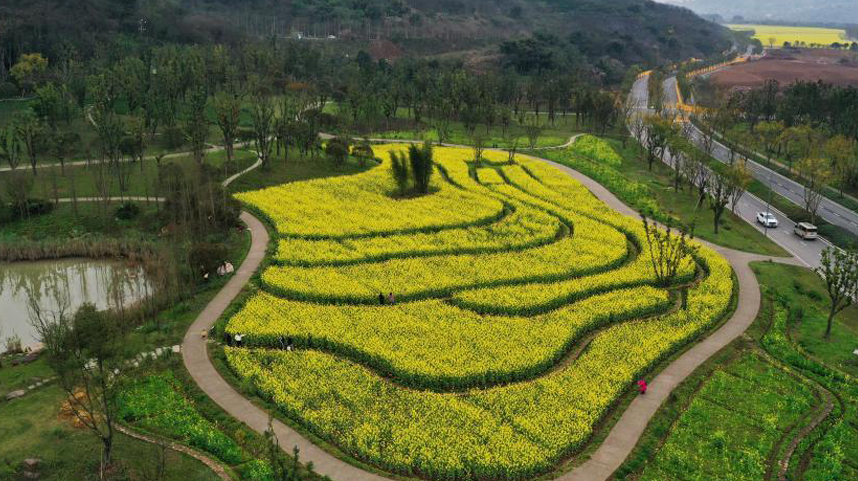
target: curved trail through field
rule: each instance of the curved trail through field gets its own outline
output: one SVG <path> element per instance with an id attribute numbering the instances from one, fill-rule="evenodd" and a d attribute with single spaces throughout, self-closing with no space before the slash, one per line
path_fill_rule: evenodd
<path id="1" fill-rule="evenodd" d="M 624 412 L 607 437 L 586 462 L 556 479 L 564 481 L 605 481 L 622 463 L 633 449 L 647 424 L 671 391 L 707 359 L 742 334 L 756 318 L 760 303 L 759 285 L 749 266 L 750 262 L 766 260 L 801 265 L 797 259 L 777 258 L 741 252 L 709 244 L 732 264 L 737 277 L 739 296 L 736 311 L 720 328 L 690 348 L 652 379 L 646 396 L 638 396 Z M 184 363 L 192 377 L 202 390 L 228 413 L 261 434 L 267 429 L 270 415 L 239 393 L 219 374 L 208 355 L 207 342 L 202 334 L 210 329 L 238 295 L 263 262 L 269 240 L 267 229 L 258 219 L 248 212 L 242 212 L 241 218 L 251 232 L 252 242 L 247 257 L 230 280 L 200 314 L 185 335 L 182 347 Z M 289 454 L 295 446 L 299 449 L 304 462 L 312 462 L 317 472 L 337 481 L 378 481 L 390 479 L 355 466 L 330 454 L 296 431 L 278 420 L 272 420 L 272 426 L 282 448 Z M 608 206 L 626 215 L 638 217 L 637 213 L 595 181 L 569 168 L 547 160 L 530 157 L 554 166 L 579 181 Z M 398 142 L 390 139 L 377 139 L 386 142 Z"/>

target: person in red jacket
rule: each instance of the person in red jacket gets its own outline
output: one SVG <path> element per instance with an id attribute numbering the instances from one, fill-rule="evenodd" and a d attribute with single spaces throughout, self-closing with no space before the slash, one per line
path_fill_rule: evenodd
<path id="1" fill-rule="evenodd" d="M 647 389 L 647 384 L 645 380 L 639 380 L 637 383 L 639 390 L 640 394 L 642 395 L 646 393 Z"/>

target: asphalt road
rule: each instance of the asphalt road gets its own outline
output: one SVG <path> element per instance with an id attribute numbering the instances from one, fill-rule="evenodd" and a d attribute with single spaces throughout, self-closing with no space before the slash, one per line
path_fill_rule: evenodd
<path id="1" fill-rule="evenodd" d="M 805 241 L 792 233 L 795 223 L 782 213 L 774 209 L 769 209 L 778 219 L 779 227 L 775 229 L 766 229 L 756 221 L 756 214 L 767 210 L 767 203 L 749 193 L 745 193 L 734 210 L 736 215 L 770 238 L 779 245 L 809 267 L 816 267 L 820 265 L 820 259 L 822 250 L 830 245 L 826 240 Z M 648 93 L 647 84 L 648 80 L 645 76 L 634 84 L 632 91 L 632 99 L 633 105 L 646 105 Z M 675 86 L 666 84 L 672 80 L 668 79 L 665 86 L 666 105 L 675 105 L 676 101 Z M 668 154 L 662 160 L 668 165 L 672 165 L 672 160 Z"/>
<path id="2" fill-rule="evenodd" d="M 754 178 L 771 189 L 777 194 L 785 198 L 799 207 L 804 207 L 804 186 L 752 160 L 746 159 L 748 168 Z M 858 236 L 858 213 L 847 208 L 838 203 L 827 198 L 822 198 L 817 215 L 829 223 L 840 227 Z M 677 101 L 675 77 L 670 77 L 664 81 L 666 107 L 674 109 Z M 716 141 L 712 154 L 714 158 L 723 163 L 728 163 L 731 157 L 729 148 Z M 691 125 L 691 138 L 699 146 L 704 135 L 696 126 Z M 648 91 L 644 87 L 644 92 Z"/>

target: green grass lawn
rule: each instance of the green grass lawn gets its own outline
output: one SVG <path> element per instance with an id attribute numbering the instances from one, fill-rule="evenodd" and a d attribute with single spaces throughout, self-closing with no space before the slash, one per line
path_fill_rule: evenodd
<path id="1" fill-rule="evenodd" d="M 100 197 L 102 190 L 112 197 L 123 196 L 149 196 L 156 197 L 158 193 L 158 164 L 153 160 L 146 160 L 141 163 L 122 163 L 121 167 L 125 173 L 126 187 L 124 191 L 120 188 L 119 174 L 110 166 L 94 163 L 88 166 L 68 166 L 64 169 L 59 167 L 41 168 L 34 177 L 30 170 L 20 169 L 18 175 L 25 175 L 33 180 L 31 196 L 44 199 L 65 198 L 72 197 L 76 192 L 76 197 Z M 256 154 L 248 150 L 236 150 L 234 162 L 226 166 L 226 154 L 222 151 L 211 152 L 206 155 L 204 163 L 217 169 L 221 178 L 225 178 L 250 166 L 256 161 Z M 194 160 L 189 156 L 181 156 L 162 160 L 161 165 L 173 164 L 185 167 L 193 166 Z M 11 180 L 7 180 L 15 174 L 3 171 L 0 175 L 0 185 Z"/>
<path id="2" fill-rule="evenodd" d="M 24 398 L 0 404 L 0 430 L 3 434 L 3 441 L 0 445 L 0 479 L 11 479 L 23 460 L 29 458 L 38 458 L 43 460 L 40 479 L 49 481 L 86 480 L 98 479 L 98 462 L 101 452 L 101 443 L 89 431 L 73 427 L 68 419 L 59 414 L 64 395 L 60 389 L 52 384 L 28 394 Z M 117 461 L 128 471 L 131 479 L 140 479 L 156 465 L 160 449 L 153 445 L 132 439 L 121 434 L 117 434 L 115 449 Z M 203 463 L 172 451 L 166 451 L 167 471 L 164 481 L 219 480 Z M 29 368 L 5 367 L 0 371 L 12 371 L 7 377 L 15 377 L 14 370 Z M 3 372 L 4 381 L 7 376 Z"/>
<path id="3" fill-rule="evenodd" d="M 154 203 L 137 202 L 142 211 L 137 218 L 128 221 L 117 219 L 114 214 L 121 203 L 111 202 L 104 208 L 101 203 L 89 202 L 79 202 L 75 214 L 75 207 L 70 203 L 60 203 L 50 213 L 25 219 L 17 220 L 3 224 L 0 234 L 0 242 L 19 239 L 25 239 L 38 241 L 70 239 L 91 235 L 99 236 L 154 237 L 160 225 L 157 213 L 158 206 Z"/>
<path id="4" fill-rule="evenodd" d="M 804 315 L 800 322 L 792 328 L 791 334 L 794 341 L 808 353 L 829 366 L 858 377 L 858 355 L 852 354 L 858 347 L 858 306 L 850 306 L 835 317 L 832 329 L 832 334 L 829 340 L 824 339 L 828 309 L 830 302 L 822 280 L 818 275 L 806 268 L 765 263 L 758 263 L 752 267 L 760 280 L 775 296 L 792 305 L 802 306 Z"/>
<path id="5" fill-rule="evenodd" d="M 641 159 L 639 147 L 630 140 L 624 148 L 620 141 L 611 139 L 607 142 L 622 156 L 622 165 L 614 166 L 578 155 L 569 149 L 531 152 L 532 154 L 565 164 L 596 180 L 607 188 L 624 202 L 639 211 L 650 212 L 662 222 L 672 218 L 675 224 L 694 227 L 694 236 L 719 245 L 743 251 L 779 256 L 789 256 L 786 252 L 743 220 L 728 211 L 723 215 L 718 234 L 714 231 L 713 213 L 704 202 L 700 209 L 696 207 L 696 196 L 689 189 L 687 184 L 682 185 L 678 193 L 673 188 L 673 172 L 666 164 L 654 163 L 651 173 L 645 161 Z"/>
<path id="6" fill-rule="evenodd" d="M 362 167 L 355 158 L 349 158 L 347 162 L 340 166 L 335 165 L 327 158 L 323 156 L 316 158 L 302 158 L 290 150 L 289 160 L 284 161 L 282 157 L 278 159 L 272 159 L 267 169 L 258 168 L 240 177 L 229 186 L 230 192 L 239 192 L 280 185 L 286 183 L 311 179 L 354 174 L 364 171 L 375 166 L 375 162 L 370 162 Z"/>

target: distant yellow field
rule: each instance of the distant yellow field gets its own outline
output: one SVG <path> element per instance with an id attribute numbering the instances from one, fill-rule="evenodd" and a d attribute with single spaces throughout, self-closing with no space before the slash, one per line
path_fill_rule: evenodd
<path id="1" fill-rule="evenodd" d="M 796 43 L 797 41 L 803 42 L 809 46 L 813 44 L 825 45 L 829 45 L 835 42 L 843 42 L 847 40 L 845 31 L 840 29 L 822 28 L 781 26 L 767 25 L 727 25 L 728 28 L 739 31 L 746 31 L 753 30 L 755 33 L 754 37 L 760 40 L 765 47 L 773 46 L 778 47 L 783 46 L 784 42 Z"/>

